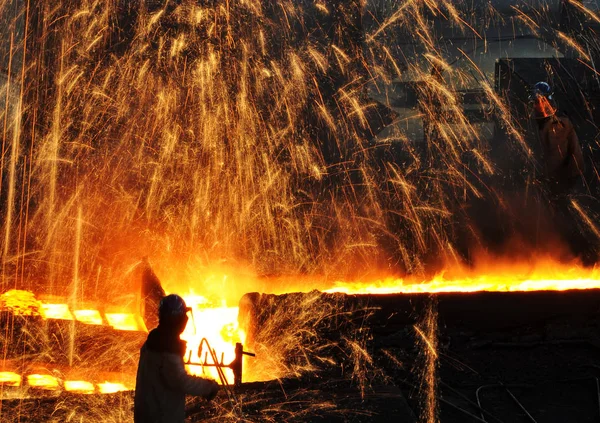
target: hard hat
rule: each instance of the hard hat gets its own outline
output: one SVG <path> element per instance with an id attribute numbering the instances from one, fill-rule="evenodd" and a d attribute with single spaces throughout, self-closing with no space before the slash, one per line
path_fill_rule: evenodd
<path id="1" fill-rule="evenodd" d="M 551 87 L 548 83 L 541 81 L 539 82 L 538 82 L 534 85 L 533 90 L 534 94 L 542 95 L 543 96 L 549 98 L 551 98 L 553 93 Z"/>
<path id="2" fill-rule="evenodd" d="M 160 301 L 159 310 L 159 316 L 165 316 L 181 317 L 185 315 L 191 308 L 186 306 L 186 304 L 182 297 L 176 294 L 171 294 L 166 296 Z"/>

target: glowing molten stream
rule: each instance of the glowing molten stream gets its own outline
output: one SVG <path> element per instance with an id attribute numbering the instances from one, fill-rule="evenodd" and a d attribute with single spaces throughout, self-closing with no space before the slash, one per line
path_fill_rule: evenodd
<path id="1" fill-rule="evenodd" d="M 208 302 L 203 296 L 192 295 L 183 296 L 187 304 L 192 308 L 191 317 L 181 338 L 187 342 L 187 348 L 185 360 L 195 364 L 187 365 L 189 373 L 201 376 L 210 377 L 221 383 L 216 368 L 211 366 L 214 362 L 213 356 L 204 343 L 199 355 L 199 349 L 202 339 L 206 339 L 213 351 L 219 364 L 229 365 L 235 358 L 234 349 L 237 342 L 244 343 L 245 334 L 239 329 L 237 320 L 238 312 L 238 307 L 209 307 Z M 233 372 L 228 368 L 223 368 L 224 375 L 228 383 L 233 384 Z"/>
<path id="2" fill-rule="evenodd" d="M 525 264 L 504 263 L 498 262 L 473 270 L 460 269 L 440 273 L 430 280 L 424 281 L 414 279 L 384 278 L 375 281 L 335 282 L 332 287 L 325 289 L 325 292 L 338 292 L 350 294 L 381 294 L 404 293 L 469 292 L 485 291 L 506 292 L 533 291 L 563 291 L 573 289 L 589 289 L 600 288 L 600 268 L 587 269 L 577 266 L 560 265 L 554 262 L 539 261 L 533 266 Z"/>

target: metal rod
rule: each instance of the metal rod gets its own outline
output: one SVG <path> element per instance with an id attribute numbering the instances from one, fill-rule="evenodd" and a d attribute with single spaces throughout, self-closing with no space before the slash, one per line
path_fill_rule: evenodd
<path id="1" fill-rule="evenodd" d="M 527 410 L 518 400 L 512 393 L 509 389 L 502 384 L 501 384 L 506 390 L 507 392 L 511 397 L 519 406 L 522 409 L 532 422 L 533 423 L 537 423 L 537 422 L 533 417 Z"/>
<path id="2" fill-rule="evenodd" d="M 205 358 L 210 353 L 219 377 L 224 388 L 226 392 L 228 400 L 232 408 L 232 412 L 236 414 L 241 418 L 241 408 L 238 401 L 229 384 L 228 383 L 226 378 L 221 367 L 219 366 L 215 350 L 212 349 L 206 338 L 202 338 L 199 348 L 200 351 L 205 343 L 208 352 L 205 352 Z"/>
<path id="3" fill-rule="evenodd" d="M 501 383 L 496 384 L 480 386 L 476 391 L 476 396 L 478 403 L 480 403 L 479 396 L 479 392 L 484 389 L 495 388 L 501 387 L 506 390 L 506 391 L 513 400 L 521 409 L 528 417 L 533 423 L 538 423 L 522 404 L 514 395 L 510 390 L 508 386 Z M 518 385 L 510 385 L 516 387 L 522 387 L 524 386 Z M 528 387 L 526 384 L 524 387 Z"/>
<path id="4" fill-rule="evenodd" d="M 481 406 L 481 402 L 479 397 L 479 393 L 483 386 L 477 389 L 475 394 L 476 396 L 477 403 L 480 409 L 481 410 L 482 410 Z M 482 411 L 480 411 L 482 420 L 483 419 L 484 421 L 485 419 Z"/>
<path id="5" fill-rule="evenodd" d="M 500 423 L 504 423 L 503 421 L 486 410 L 482 408 L 479 401 L 476 403 L 463 394 L 446 383 L 440 380 L 440 384 L 446 387 L 457 394 L 471 405 L 477 408 L 481 414 L 481 418 L 485 421 L 484 414 L 488 416 L 496 421 Z"/>
<path id="6" fill-rule="evenodd" d="M 484 423 L 488 423 L 486 420 L 479 417 L 469 412 L 449 401 L 440 396 L 439 399 L 442 402 L 452 407 L 466 415 L 476 420 L 477 421 Z M 420 389 L 415 385 L 405 380 L 399 380 L 403 383 L 413 388 L 414 389 Z"/>
<path id="7" fill-rule="evenodd" d="M 441 397 L 440 396 L 440 401 L 452 407 L 477 421 L 484 423 L 488 423 L 487 421 L 469 412 Z"/>

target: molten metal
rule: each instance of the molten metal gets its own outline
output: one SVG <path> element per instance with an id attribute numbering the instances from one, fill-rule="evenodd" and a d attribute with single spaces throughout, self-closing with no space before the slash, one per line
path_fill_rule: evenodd
<path id="1" fill-rule="evenodd" d="M 85 394 L 90 394 L 94 393 L 95 389 L 94 385 L 90 382 L 78 380 L 76 381 L 65 381 L 64 384 L 65 390 L 67 391 Z"/>
<path id="2" fill-rule="evenodd" d="M 42 314 L 44 318 L 48 319 L 69 320 L 73 320 L 73 316 L 67 304 L 42 304 Z"/>
<path id="3" fill-rule="evenodd" d="M 30 387 L 46 390 L 55 390 L 59 388 L 59 382 L 57 378 L 53 376 L 45 374 L 32 374 L 27 376 L 27 380 Z"/>
<path id="4" fill-rule="evenodd" d="M 105 316 L 110 326 L 117 330 L 130 331 L 147 331 L 141 320 L 136 315 L 129 313 L 106 313 Z"/>
<path id="5" fill-rule="evenodd" d="M 125 386 L 125 385 L 121 383 L 106 382 L 97 384 L 99 392 L 103 394 L 108 394 L 126 391 L 130 390 L 132 389 Z"/>
<path id="6" fill-rule="evenodd" d="M 74 310 L 73 314 L 74 314 L 77 321 L 87 324 L 96 325 L 102 325 L 103 323 L 102 316 L 98 310 Z"/>
<path id="7" fill-rule="evenodd" d="M 7 386 L 17 387 L 21 385 L 21 376 L 13 372 L 5 371 L 1 371 L 0 374 L 0 384 Z"/>

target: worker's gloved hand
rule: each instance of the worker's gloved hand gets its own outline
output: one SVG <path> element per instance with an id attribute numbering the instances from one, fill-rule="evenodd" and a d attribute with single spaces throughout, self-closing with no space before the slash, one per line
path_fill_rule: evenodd
<path id="1" fill-rule="evenodd" d="M 213 381 L 211 381 L 211 387 L 209 392 L 205 397 L 207 401 L 212 401 L 216 396 L 219 390 L 219 385 L 217 382 Z"/>

